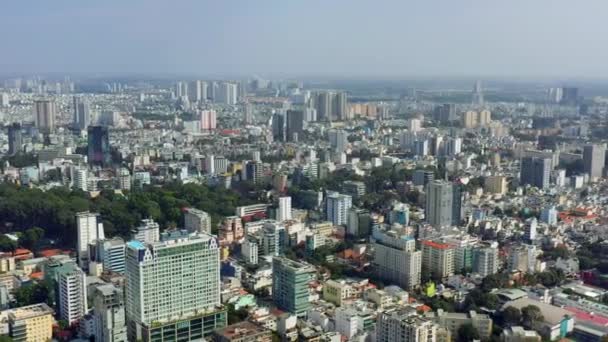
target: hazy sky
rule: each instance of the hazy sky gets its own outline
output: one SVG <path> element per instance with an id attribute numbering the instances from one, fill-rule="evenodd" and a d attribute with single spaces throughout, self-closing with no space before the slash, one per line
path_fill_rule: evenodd
<path id="1" fill-rule="evenodd" d="M 0 11 L 0 72 L 90 72 L 171 74 L 175 73 L 212 74 L 242 74 L 350 77 L 466 76 L 555 77 L 608 77 L 608 0 L 251 0 L 234 1 L 230 0 L 38 0 L 6 0 Z"/>

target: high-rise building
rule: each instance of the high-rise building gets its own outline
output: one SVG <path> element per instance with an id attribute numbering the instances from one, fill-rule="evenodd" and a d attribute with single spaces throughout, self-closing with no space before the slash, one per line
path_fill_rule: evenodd
<path id="1" fill-rule="evenodd" d="M 56 105 L 54 101 L 48 100 L 37 100 L 34 105 L 34 110 L 35 124 L 39 131 L 44 134 L 53 133 L 55 129 L 56 109 Z"/>
<path id="2" fill-rule="evenodd" d="M 433 342 L 437 340 L 437 333 L 438 327 L 431 319 L 418 316 L 415 310 L 401 309 L 392 309 L 378 314 L 376 324 L 376 342 Z"/>
<path id="3" fill-rule="evenodd" d="M 91 123 L 90 108 L 88 103 L 83 101 L 80 97 L 74 96 L 73 99 L 73 114 L 72 127 L 79 130 L 85 130 L 89 125 Z"/>
<path id="4" fill-rule="evenodd" d="M 562 87 L 562 92 L 561 90 L 562 95 L 560 103 L 566 105 L 574 105 L 578 104 L 579 98 L 578 94 L 579 90 L 578 88 L 574 87 Z"/>
<path id="5" fill-rule="evenodd" d="M 161 241 L 149 244 L 134 240 L 127 243 L 125 294 L 128 326 L 128 336 L 130 341 L 142 340 L 147 341 L 188 341 L 201 340 L 209 335 L 216 329 L 226 325 L 226 311 L 221 309 L 220 292 L 220 270 L 219 247 L 216 237 L 206 234 L 188 234 L 184 230 L 170 234 L 164 233 Z"/>
<path id="6" fill-rule="evenodd" d="M 88 191 L 88 170 L 86 167 L 72 166 L 70 170 L 71 171 L 72 183 L 72 187 L 83 191 Z"/>
<path id="7" fill-rule="evenodd" d="M 439 278 L 444 279 L 454 274 L 454 269 L 455 265 L 454 258 L 455 250 L 454 246 L 445 243 L 441 243 L 429 240 L 423 240 L 421 244 L 422 258 L 422 271 Z"/>
<path id="8" fill-rule="evenodd" d="M 439 180 L 435 180 L 427 184 L 426 189 L 426 198 L 425 215 L 426 221 L 434 227 L 438 228 L 452 225 L 453 221 L 454 188 L 452 184 L 446 181 Z"/>
<path id="9" fill-rule="evenodd" d="M 317 121 L 331 121 L 332 113 L 332 94 L 329 92 L 321 92 L 316 95 L 316 99 Z"/>
<path id="10" fill-rule="evenodd" d="M 133 239 L 141 242 L 151 244 L 160 241 L 160 229 L 158 223 L 151 219 L 143 219 L 138 227 L 135 229 Z"/>
<path id="11" fill-rule="evenodd" d="M 603 173 L 605 161 L 606 149 L 604 145 L 594 145 L 593 144 L 584 146 L 583 153 L 584 172 L 589 174 L 590 178 L 598 178 L 603 176 Z"/>
<path id="12" fill-rule="evenodd" d="M 456 108 L 455 104 L 443 104 L 443 105 L 436 107 L 434 111 L 433 120 L 443 123 L 453 122 L 458 120 L 457 115 Z"/>
<path id="13" fill-rule="evenodd" d="M 373 243 L 374 251 L 374 259 L 372 265 L 375 273 L 379 278 L 391 283 L 393 283 L 407 290 L 410 290 L 421 284 L 422 251 L 415 251 L 416 242 L 413 238 L 405 236 L 398 236 L 397 232 L 391 231 L 384 232 L 379 230 L 375 230 L 373 235 L 375 242 Z"/>
<path id="14" fill-rule="evenodd" d="M 249 125 L 253 123 L 253 106 L 251 103 L 247 102 L 244 106 L 244 123 L 245 125 Z"/>
<path id="15" fill-rule="evenodd" d="M 96 165 L 104 167 L 111 165 L 112 158 L 111 153 L 108 128 L 104 126 L 88 126 L 88 163 L 91 165 Z"/>
<path id="16" fill-rule="evenodd" d="M 211 217 L 207 212 L 193 208 L 188 208 L 184 210 L 184 223 L 185 229 L 192 233 L 195 232 L 206 233 L 211 234 Z"/>
<path id="17" fill-rule="evenodd" d="M 127 341 L 127 325 L 124 301 L 124 295 L 122 290 L 111 284 L 103 284 L 95 287 L 92 294 L 93 300 L 93 313 L 95 324 L 95 340 L 102 342 L 116 342 Z"/>
<path id="18" fill-rule="evenodd" d="M 461 224 L 463 213 L 462 207 L 463 197 L 463 186 L 458 182 L 452 183 L 452 225 L 457 226 Z"/>
<path id="19" fill-rule="evenodd" d="M 188 85 L 188 94 L 187 94 L 189 102 L 199 102 L 203 99 L 202 90 L 202 82 L 199 80 L 194 80 L 196 81 L 191 81 Z"/>
<path id="20" fill-rule="evenodd" d="M 238 88 L 237 84 L 228 82 L 223 82 L 219 87 L 217 96 L 216 97 L 215 102 L 217 102 L 229 105 L 235 105 L 237 102 Z"/>
<path id="21" fill-rule="evenodd" d="M 89 255 L 89 249 L 88 251 L 89 244 L 93 243 L 97 240 L 105 239 L 103 225 L 98 218 L 99 214 L 87 212 L 80 212 L 76 214 L 77 228 L 77 242 L 78 264 L 82 269 L 88 269 Z"/>
<path id="22" fill-rule="evenodd" d="M 332 121 L 334 120 L 341 121 L 349 119 L 348 111 L 347 94 L 344 92 L 338 92 L 332 96 L 332 108 L 333 106 L 332 115 Z"/>
<path id="23" fill-rule="evenodd" d="M 372 223 L 371 222 L 371 216 L 369 210 L 352 207 L 348 210 L 347 226 L 347 230 L 346 232 L 348 237 L 361 238 L 367 238 L 369 235 Z"/>
<path id="24" fill-rule="evenodd" d="M 204 110 L 200 112 L 201 127 L 200 125 L 201 129 L 202 130 L 206 131 L 215 130 L 217 126 L 217 115 L 215 110 Z"/>
<path id="25" fill-rule="evenodd" d="M 281 222 L 282 221 L 291 220 L 292 216 L 291 201 L 291 197 L 287 196 L 285 197 L 280 197 L 279 200 L 279 207 L 277 213 L 277 220 Z"/>
<path id="26" fill-rule="evenodd" d="M 344 152 L 346 149 L 348 145 L 348 134 L 346 131 L 339 129 L 335 130 L 330 130 L 328 133 L 330 145 L 335 151 L 340 152 Z"/>
<path id="27" fill-rule="evenodd" d="M 411 118 L 413 119 L 408 120 L 408 130 L 411 132 L 417 132 L 421 130 L 422 128 L 422 123 L 420 119 L 416 118 Z"/>
<path id="28" fill-rule="evenodd" d="M 9 145 L 8 154 L 13 155 L 17 154 L 21 152 L 23 148 L 22 132 L 21 123 L 14 123 L 8 126 L 8 139 Z"/>
<path id="29" fill-rule="evenodd" d="M 286 116 L 286 121 L 285 130 L 286 138 L 288 141 L 297 142 L 301 139 L 304 131 L 304 112 L 301 110 L 288 110 Z"/>
<path id="30" fill-rule="evenodd" d="M 498 248 L 495 246 L 481 246 L 473 249 L 473 256 L 472 269 L 474 273 L 478 273 L 483 277 L 494 274 L 498 272 L 499 265 L 499 261 Z"/>
<path id="31" fill-rule="evenodd" d="M 434 171 L 428 170 L 415 170 L 413 176 L 413 184 L 417 186 L 425 186 L 434 180 Z"/>
<path id="32" fill-rule="evenodd" d="M 482 84 L 480 80 L 477 80 L 475 84 L 473 89 L 472 100 L 472 104 L 480 106 L 484 104 L 484 99 L 483 95 Z"/>
<path id="33" fill-rule="evenodd" d="M 246 164 L 245 171 L 246 179 L 249 180 L 255 184 L 259 183 L 263 181 L 263 165 L 262 163 L 254 162 L 249 162 Z"/>
<path id="34" fill-rule="evenodd" d="M 286 124 L 285 115 L 282 113 L 275 113 L 272 117 L 272 128 L 273 140 L 279 142 L 285 142 L 287 138 L 286 133 Z"/>
<path id="35" fill-rule="evenodd" d="M 247 235 L 244 242 L 243 242 L 241 250 L 244 261 L 248 264 L 253 265 L 258 265 L 260 246 L 260 240 L 257 236 L 251 235 Z"/>
<path id="36" fill-rule="evenodd" d="M 448 138 L 446 142 L 445 153 L 449 156 L 455 156 L 461 153 L 462 147 L 462 138 L 458 137 L 453 137 L 455 138 Z"/>
<path id="37" fill-rule="evenodd" d="M 0 93 L 0 107 L 9 107 L 10 105 L 10 101 L 9 94 L 7 93 Z"/>
<path id="38" fill-rule="evenodd" d="M 526 220 L 524 228 L 525 228 L 525 232 L 524 237 L 527 242 L 532 243 L 536 240 L 537 236 L 537 231 L 538 223 L 536 218 L 531 218 L 527 220 Z"/>
<path id="39" fill-rule="evenodd" d="M 505 176 L 496 175 L 498 176 L 489 176 L 484 179 L 484 191 L 493 194 L 505 194 L 507 191 L 507 181 Z"/>
<path id="40" fill-rule="evenodd" d="M 326 203 L 326 209 L 327 219 L 335 225 L 346 225 L 348 220 L 348 214 L 349 210 L 352 206 L 352 197 L 347 195 L 336 193 L 338 192 L 331 192 L 327 194 Z"/>
<path id="41" fill-rule="evenodd" d="M 478 113 L 475 111 L 468 111 L 463 114 L 463 127 L 466 128 L 476 128 L 478 125 Z"/>
<path id="42" fill-rule="evenodd" d="M 65 264 L 63 268 L 56 273 L 59 314 L 60 319 L 64 320 L 71 324 L 77 323 L 88 311 L 86 275 L 81 269 L 74 264 Z"/>
<path id="43" fill-rule="evenodd" d="M 273 277 L 272 290 L 273 300 L 279 309 L 284 310 L 299 317 L 305 317 L 311 305 L 309 298 L 309 282 L 314 279 L 315 270 L 312 266 L 289 259 L 281 257 L 273 257 Z"/>
<path id="44" fill-rule="evenodd" d="M 520 180 L 521 184 L 534 186 L 538 188 L 544 189 L 549 187 L 550 178 L 552 161 L 550 158 L 524 157 L 521 161 L 521 167 Z"/>
<path id="45" fill-rule="evenodd" d="M 550 206 L 550 207 L 543 208 L 540 215 L 540 220 L 550 225 L 554 225 L 557 224 L 558 220 L 558 212 L 556 208 L 554 206 Z"/>
<path id="46" fill-rule="evenodd" d="M 99 239 L 94 244 L 94 253 L 90 253 L 94 256 L 96 262 L 102 264 L 104 271 L 110 271 L 123 274 L 125 270 L 125 257 L 126 245 L 123 239 L 119 237 L 115 237 L 111 239 Z"/>
<path id="47" fill-rule="evenodd" d="M 491 113 L 490 111 L 486 109 L 479 112 L 478 119 L 478 125 L 482 127 L 484 127 L 490 124 L 491 122 Z"/>

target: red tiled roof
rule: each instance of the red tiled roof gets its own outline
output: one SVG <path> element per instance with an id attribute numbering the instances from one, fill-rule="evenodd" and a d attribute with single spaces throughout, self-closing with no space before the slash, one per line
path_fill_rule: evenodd
<path id="1" fill-rule="evenodd" d="M 598 325 L 604 326 L 608 326 L 608 317 L 603 316 L 595 314 L 590 314 L 589 312 L 572 307 L 565 307 L 566 310 L 572 312 L 576 318 L 578 320 L 589 321 Z"/>
<path id="2" fill-rule="evenodd" d="M 429 240 L 423 240 L 422 243 L 424 245 L 433 248 L 442 249 L 446 249 L 450 248 L 450 245 L 441 243 L 439 243 Z"/>

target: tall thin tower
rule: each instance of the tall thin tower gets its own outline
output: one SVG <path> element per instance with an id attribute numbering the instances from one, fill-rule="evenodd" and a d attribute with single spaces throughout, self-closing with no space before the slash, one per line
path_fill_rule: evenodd
<path id="1" fill-rule="evenodd" d="M 482 84 L 480 80 L 476 80 L 473 90 L 472 99 L 472 104 L 475 105 L 482 106 L 484 103 Z"/>

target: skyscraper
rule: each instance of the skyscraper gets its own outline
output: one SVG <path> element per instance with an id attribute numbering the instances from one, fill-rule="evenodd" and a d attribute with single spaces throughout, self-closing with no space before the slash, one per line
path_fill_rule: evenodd
<path id="1" fill-rule="evenodd" d="M 296 142 L 300 140 L 304 131 L 304 112 L 301 110 L 288 110 L 286 114 L 286 137 L 288 141 Z"/>
<path id="2" fill-rule="evenodd" d="M 237 84 L 228 82 L 223 82 L 219 88 L 219 93 L 215 101 L 221 103 L 229 105 L 234 105 L 237 103 L 237 99 L 238 89 Z"/>
<path id="3" fill-rule="evenodd" d="M 291 201 L 291 197 L 287 196 L 285 197 L 280 197 L 279 200 L 279 207 L 277 216 L 277 220 L 280 221 L 291 220 L 292 216 Z"/>
<path id="4" fill-rule="evenodd" d="M 440 180 L 435 180 L 427 184 L 426 189 L 426 200 L 425 213 L 426 221 L 434 227 L 437 228 L 453 225 L 453 212 L 454 210 L 453 205 L 454 197 L 452 184 L 446 181 Z"/>
<path id="5" fill-rule="evenodd" d="M 482 88 L 482 84 L 480 80 L 477 80 L 475 84 L 473 89 L 472 102 L 473 105 L 478 105 L 480 106 L 484 104 L 483 92 Z"/>
<path id="6" fill-rule="evenodd" d="M 452 183 L 452 193 L 453 197 L 452 204 L 452 225 L 457 226 L 461 223 L 462 217 L 462 195 L 463 197 L 462 190 L 462 185 L 459 183 Z"/>
<path id="7" fill-rule="evenodd" d="M 35 124 L 40 132 L 46 134 L 54 132 L 55 128 L 56 105 L 54 101 L 48 100 L 37 100 L 34 105 L 34 110 Z"/>
<path id="8" fill-rule="evenodd" d="M 279 142 L 285 142 L 287 138 L 286 133 L 285 114 L 281 113 L 275 113 L 272 117 L 272 128 L 273 140 Z"/>
<path id="9" fill-rule="evenodd" d="M 196 81 L 191 81 L 188 85 L 188 94 L 187 94 L 189 102 L 200 102 L 202 98 L 202 82 L 199 80 L 194 80 Z"/>
<path id="10" fill-rule="evenodd" d="M 103 225 L 98 218 L 99 214 L 87 212 L 80 212 L 76 214 L 77 230 L 77 242 L 78 264 L 82 269 L 88 269 L 89 255 L 89 249 L 88 251 L 89 244 L 101 239 L 105 239 Z"/>
<path id="11" fill-rule="evenodd" d="M 19 123 L 12 123 L 8 128 L 8 140 L 9 144 L 8 155 L 14 155 L 20 153 L 22 149 L 23 145 L 22 137 L 21 124 Z"/>
<path id="12" fill-rule="evenodd" d="M 340 194 L 336 192 L 331 192 L 327 194 L 326 203 L 326 209 L 327 219 L 335 225 L 346 225 L 348 220 L 348 214 L 349 210 L 352 206 L 352 197 L 347 195 Z"/>
<path id="13" fill-rule="evenodd" d="M 602 145 L 596 145 L 592 144 L 584 146 L 583 153 L 584 172 L 588 174 L 592 178 L 597 178 L 602 177 L 605 161 L 606 148 Z"/>
<path id="14" fill-rule="evenodd" d="M 339 92 L 332 95 L 332 108 L 333 106 L 332 115 L 332 120 L 342 121 L 349 119 L 348 115 L 347 94 L 344 92 Z"/>
<path id="15" fill-rule="evenodd" d="M 468 111 L 463 114 L 463 124 L 464 128 L 474 128 L 478 126 L 478 113 L 475 111 Z"/>
<path id="16" fill-rule="evenodd" d="M 578 102 L 578 95 L 579 89 L 575 87 L 562 87 L 562 89 L 561 94 L 562 94 L 560 103 L 566 105 L 576 105 Z"/>
<path id="17" fill-rule="evenodd" d="M 108 128 L 104 126 L 88 126 L 88 164 L 106 167 L 111 165 L 112 158 L 111 154 Z"/>
<path id="18" fill-rule="evenodd" d="M 74 96 L 73 99 L 73 116 L 72 127 L 79 130 L 83 130 L 87 128 L 91 122 L 90 113 L 90 109 L 89 104 L 83 101 L 80 97 Z"/>
<path id="19" fill-rule="evenodd" d="M 331 121 L 332 111 L 332 94 L 329 92 L 321 92 L 316 95 L 316 99 L 317 121 Z"/>
<path id="20" fill-rule="evenodd" d="M 552 161 L 550 158 L 524 157 L 521 161 L 521 165 L 520 180 L 522 185 L 531 185 L 543 189 L 548 188 L 549 186 L 550 177 Z"/>
<path id="21" fill-rule="evenodd" d="M 244 123 L 245 125 L 249 125 L 253 123 L 253 106 L 251 103 L 247 102 L 244 106 Z"/>
<path id="22" fill-rule="evenodd" d="M 204 110 L 200 112 L 201 126 L 201 130 L 207 131 L 216 129 L 217 122 L 216 111 L 214 110 Z"/>
<path id="23" fill-rule="evenodd" d="M 315 271 L 314 267 L 285 258 L 281 257 L 273 257 L 273 277 L 272 290 L 273 300 L 279 309 L 287 311 L 299 317 L 305 317 L 311 305 L 309 298 L 309 282 L 314 279 Z"/>
<path id="24" fill-rule="evenodd" d="M 148 341 L 155 340 L 172 341 L 183 340 L 187 341 L 200 340 L 209 335 L 216 329 L 226 325 L 226 312 L 221 308 L 220 295 L 220 266 L 218 242 L 215 237 L 207 234 L 191 234 L 181 231 L 163 235 L 160 242 L 149 244 L 134 240 L 127 243 L 126 282 L 125 291 L 129 341 L 141 340 Z"/>

